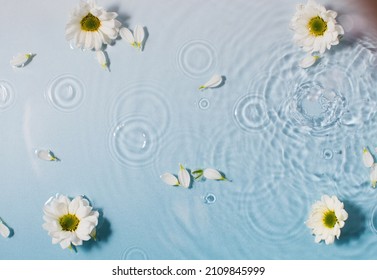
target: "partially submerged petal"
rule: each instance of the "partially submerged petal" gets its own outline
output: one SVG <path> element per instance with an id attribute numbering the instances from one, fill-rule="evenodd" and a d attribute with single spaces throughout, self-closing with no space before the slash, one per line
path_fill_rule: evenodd
<path id="1" fill-rule="evenodd" d="M 106 56 L 104 52 L 102 51 L 96 51 L 96 57 L 98 62 L 101 66 L 103 68 L 106 70 L 108 70 L 108 61 Z"/>
<path id="2" fill-rule="evenodd" d="M 177 177 L 170 173 L 165 173 L 160 176 L 160 177 L 162 180 L 164 182 L 169 185 L 174 186 L 179 186 L 179 182 L 177 178 Z"/>
<path id="3" fill-rule="evenodd" d="M 299 65 L 300 67 L 305 69 L 310 67 L 315 64 L 315 62 L 321 57 L 317 56 L 314 56 L 310 54 L 308 55 L 302 59 Z"/>
<path id="4" fill-rule="evenodd" d="M 374 188 L 376 187 L 377 179 L 377 164 L 374 163 L 371 168 L 370 171 L 370 179 L 372 187 Z"/>
<path id="5" fill-rule="evenodd" d="M 10 62 L 10 65 L 14 67 L 23 67 L 32 59 L 33 55 L 32 53 L 22 53 L 20 54 L 16 54 L 18 55 L 14 56 Z"/>
<path id="6" fill-rule="evenodd" d="M 190 180 L 191 180 L 189 172 L 180 164 L 180 169 L 178 173 L 178 179 L 181 186 L 187 188 L 190 186 Z"/>
<path id="7" fill-rule="evenodd" d="M 8 238 L 10 234 L 10 229 L 5 225 L 1 219 L 0 220 L 0 233 L 4 238 Z"/>
<path id="8" fill-rule="evenodd" d="M 221 175 L 221 174 L 218 170 L 211 168 L 206 168 L 203 173 L 203 176 L 208 179 L 213 180 L 225 180 L 225 177 Z"/>
<path id="9" fill-rule="evenodd" d="M 374 163 L 374 161 L 373 157 L 370 152 L 365 146 L 363 149 L 363 154 L 362 156 L 364 165 L 369 168 L 370 166 L 371 168 Z"/>
<path id="10" fill-rule="evenodd" d="M 199 87 L 200 91 L 202 89 L 210 88 L 213 88 L 219 86 L 222 82 L 223 79 L 221 75 L 215 74 L 216 75 L 212 76 L 210 80 L 208 81 L 203 85 Z"/>

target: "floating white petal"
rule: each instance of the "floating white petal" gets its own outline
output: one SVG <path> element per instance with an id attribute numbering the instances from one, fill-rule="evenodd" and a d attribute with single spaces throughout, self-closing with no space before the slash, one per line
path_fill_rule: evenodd
<path id="1" fill-rule="evenodd" d="M 370 172 L 370 179 L 372 187 L 374 188 L 376 187 L 377 179 L 377 164 L 374 163 L 371 167 Z"/>
<path id="2" fill-rule="evenodd" d="M 203 85 L 199 87 L 200 91 L 202 89 L 210 88 L 213 88 L 219 86 L 222 82 L 222 76 L 221 76 L 217 74 L 213 76 L 212 76 L 210 80 L 208 81 Z"/>
<path id="3" fill-rule="evenodd" d="M 1 219 L 0 220 L 0 234 L 5 238 L 9 237 L 10 233 L 10 229 L 5 225 Z"/>
<path id="4" fill-rule="evenodd" d="M 305 69 L 310 67 L 315 64 L 315 62 L 321 57 L 317 56 L 315 56 L 308 54 L 310 55 L 308 55 L 303 59 L 301 61 L 299 65 L 300 67 Z"/>
<path id="5" fill-rule="evenodd" d="M 188 171 L 180 164 L 180 169 L 178 173 L 178 179 L 181 186 L 187 188 L 190 186 L 190 175 Z"/>
<path id="6" fill-rule="evenodd" d="M 101 66 L 103 68 L 106 70 L 108 70 L 108 63 L 107 58 L 104 52 L 102 51 L 96 51 L 96 57 L 98 62 Z"/>
<path id="7" fill-rule="evenodd" d="M 224 180 L 225 178 L 226 177 L 222 176 L 220 172 L 215 169 L 210 168 L 206 168 L 203 173 L 204 177 L 211 180 Z"/>
<path id="8" fill-rule="evenodd" d="M 374 165 L 374 161 L 373 157 L 370 152 L 367 148 L 363 148 L 363 154 L 362 156 L 364 165 L 367 167 L 372 167 L 373 163 Z"/>
<path id="9" fill-rule="evenodd" d="M 37 157 L 43 160 L 50 161 L 58 161 L 58 158 L 49 150 L 37 150 L 36 153 Z"/>
<path id="10" fill-rule="evenodd" d="M 29 60 L 31 60 L 31 59 L 33 55 L 32 53 L 21 53 L 23 54 L 18 54 L 12 58 L 11 62 L 10 60 L 10 65 L 14 67 L 24 67 Z"/>
<path id="11" fill-rule="evenodd" d="M 165 173 L 160 176 L 160 177 L 162 180 L 163 181 L 167 184 L 173 186 L 179 186 L 179 182 L 177 178 L 173 174 L 169 173 Z"/>
<path id="12" fill-rule="evenodd" d="M 137 26 L 134 29 L 134 35 L 135 41 L 139 50 L 142 50 L 142 44 L 144 40 L 145 36 L 144 27 L 139 25 L 135 25 Z"/>
<path id="13" fill-rule="evenodd" d="M 119 32 L 120 35 L 122 39 L 126 40 L 131 46 L 136 47 L 135 39 L 132 33 L 128 28 L 124 27 L 122 27 Z"/>

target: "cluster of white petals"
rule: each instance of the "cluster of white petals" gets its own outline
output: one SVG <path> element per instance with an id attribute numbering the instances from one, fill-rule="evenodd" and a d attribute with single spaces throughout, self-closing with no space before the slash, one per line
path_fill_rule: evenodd
<path id="1" fill-rule="evenodd" d="M 315 242 L 320 243 L 323 239 L 327 245 L 334 243 L 335 237 L 339 239 L 341 232 L 341 228 L 343 228 L 348 217 L 348 213 L 344 209 L 344 204 L 335 196 L 331 197 L 327 195 L 323 195 L 320 201 L 315 202 L 312 206 L 312 209 L 309 218 L 305 224 L 312 230 L 312 232 L 315 236 Z"/>
<path id="2" fill-rule="evenodd" d="M 181 186 L 185 188 L 189 188 L 191 184 L 191 178 L 193 177 L 195 180 L 200 179 L 203 177 L 210 180 L 217 180 L 221 181 L 223 180 L 227 180 L 218 170 L 211 168 L 201 169 L 197 169 L 191 172 L 191 175 L 190 172 L 181 164 L 179 164 L 179 166 L 178 177 L 170 173 L 165 173 L 160 176 L 163 182 L 164 182 L 169 185 L 174 186 Z"/>
<path id="3" fill-rule="evenodd" d="M 81 196 L 77 196 L 72 200 L 66 196 L 62 195 L 58 195 L 49 199 L 43 208 L 44 214 L 43 218 L 45 222 L 43 227 L 48 233 L 51 238 L 52 236 L 52 243 L 55 244 L 59 243 L 62 248 L 64 249 L 72 247 L 72 245 L 79 246 L 83 244 L 83 241 L 87 241 L 94 237 L 99 215 L 98 211 L 93 211 L 88 200 Z"/>

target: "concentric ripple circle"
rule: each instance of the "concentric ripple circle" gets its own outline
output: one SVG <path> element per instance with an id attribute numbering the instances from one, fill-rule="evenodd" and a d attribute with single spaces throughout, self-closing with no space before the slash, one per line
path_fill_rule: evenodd
<path id="1" fill-rule="evenodd" d="M 177 52 L 177 60 L 178 68 L 187 76 L 191 78 L 199 78 L 210 74 L 214 71 L 217 64 L 217 56 L 216 51 L 212 44 L 206 41 L 202 40 L 194 40 L 185 43 Z"/>
<path id="2" fill-rule="evenodd" d="M 84 86 L 82 82 L 76 77 L 71 75 L 61 75 L 52 80 L 49 85 L 46 93 L 46 97 L 49 103 L 56 109 L 63 112 L 69 112 L 74 111 L 78 109 L 82 103 L 84 99 Z"/>
<path id="3" fill-rule="evenodd" d="M 157 149 L 157 133 L 154 127 L 147 118 L 140 116 L 130 116 L 117 123 L 111 130 L 109 140 L 110 153 L 115 160 L 121 164 L 128 166 L 137 167 L 144 166 L 150 164 L 157 157 L 155 157 Z"/>
<path id="4" fill-rule="evenodd" d="M 13 105 L 14 103 L 15 98 L 15 94 L 13 88 L 10 83 L 1 80 L 0 83 L 0 111 L 3 111 L 7 109 Z"/>
<path id="5" fill-rule="evenodd" d="M 115 96 L 110 105 L 109 114 L 110 123 L 113 124 L 118 122 L 126 116 L 132 115 L 143 116 L 148 116 L 150 122 L 160 134 L 166 131 L 170 121 L 170 111 L 165 92 L 163 88 L 151 81 L 137 81 L 132 83 L 131 83 L 116 96 Z"/>
<path id="6" fill-rule="evenodd" d="M 296 238 L 302 234 L 306 234 L 306 228 L 304 222 L 307 220 L 308 206 L 309 205 L 307 196 L 304 192 L 300 192 L 290 187 L 277 187 L 271 184 L 270 188 L 262 190 L 257 190 L 258 193 L 242 194 L 243 197 L 241 198 L 243 211 L 246 216 L 248 231 L 252 238 L 258 241 L 268 243 L 281 244 L 295 242 Z"/>
<path id="7" fill-rule="evenodd" d="M 240 98 L 236 103 L 234 109 L 234 117 L 235 121 L 240 128 L 246 131 L 255 131 L 260 130 L 264 128 L 268 125 L 270 121 L 266 104 L 264 98 L 254 95 L 245 95 Z"/>
<path id="8" fill-rule="evenodd" d="M 123 260 L 148 260 L 148 256 L 146 252 L 142 249 L 138 247 L 131 247 L 127 249 L 126 249 L 123 254 L 122 257 Z"/>

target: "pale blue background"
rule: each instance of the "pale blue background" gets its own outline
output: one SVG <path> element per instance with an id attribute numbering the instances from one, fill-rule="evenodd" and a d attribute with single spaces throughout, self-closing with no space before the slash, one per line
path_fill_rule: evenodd
<path id="1" fill-rule="evenodd" d="M 149 34 L 142 54 L 120 40 L 107 48 L 111 72 L 104 71 L 97 63 L 92 52 L 73 51 L 63 36 L 68 15 L 78 1 L 17 0 L 1 2 L 0 23 L 0 81 L 15 102 L 0 110 L 0 163 L 1 177 L 0 216 L 15 232 L 10 239 L 0 238 L 0 259 L 376 259 L 377 243 L 377 192 L 369 186 L 369 170 L 361 162 L 361 149 L 367 145 L 373 152 L 376 144 L 376 66 L 375 41 L 369 36 L 356 36 L 350 33 L 314 67 L 308 70 L 299 69 L 298 62 L 305 55 L 293 43 L 289 24 L 297 2 L 292 0 L 247 1 L 243 0 L 183 1 L 172 0 L 102 1 L 98 3 L 110 11 L 117 12 L 121 21 L 132 29 L 137 23 L 145 26 Z M 89 242 L 75 253 L 51 244 L 51 239 L 42 228 L 43 204 L 57 192 L 71 196 L 85 194 L 102 214 L 97 242 Z M 305 224 L 312 203 L 325 194 L 336 195 L 344 202 L 349 217 L 340 239 L 332 246 L 317 244 Z M 164 184 L 158 176 L 165 172 L 177 173 L 180 162 L 190 169 L 212 167 L 223 171 L 233 182 L 197 181 L 190 189 L 174 188 Z M 342 15 L 344 24 L 352 31 L 354 8 L 339 0 L 331 2 L 331 7 Z M 12 69 L 8 61 L 19 52 L 31 52 L 37 54 L 26 68 Z M 226 78 L 224 86 L 202 92 L 196 89 L 217 72 Z M 61 162 L 44 162 L 35 157 L 35 149 L 52 149 Z M 213 194 L 217 200 L 211 204 L 205 203 L 206 194 Z M 49 94 L 58 95 L 54 102 L 49 101 Z M 304 89 L 319 88 L 318 94 Z M 67 82 L 71 84 L 74 96 L 67 87 Z"/>

